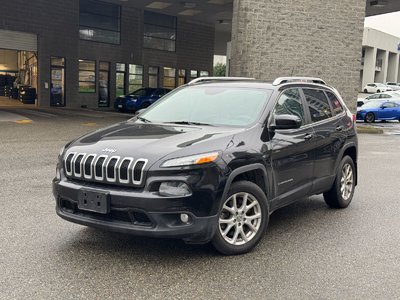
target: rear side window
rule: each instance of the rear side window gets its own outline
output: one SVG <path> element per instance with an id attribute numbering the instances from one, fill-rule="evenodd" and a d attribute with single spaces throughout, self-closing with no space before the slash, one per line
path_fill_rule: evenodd
<path id="1" fill-rule="evenodd" d="M 390 95 L 386 94 L 380 94 L 380 98 L 387 99 L 388 98 L 392 98 Z"/>
<path id="2" fill-rule="evenodd" d="M 343 108 L 339 100 L 336 96 L 336 95 L 328 91 L 326 91 L 326 93 L 327 95 L 332 108 L 336 115 L 339 114 L 343 112 Z"/>
<path id="3" fill-rule="evenodd" d="M 273 115 L 294 115 L 299 117 L 302 121 L 302 125 L 306 124 L 305 123 L 305 116 L 301 98 L 299 89 L 288 89 L 283 92 L 279 98 L 274 110 Z"/>
<path id="4" fill-rule="evenodd" d="M 308 106 L 312 122 L 316 122 L 327 119 L 331 117 L 332 117 L 332 113 L 328 100 L 325 95 L 324 91 L 315 89 L 303 89 L 303 90 Z"/>

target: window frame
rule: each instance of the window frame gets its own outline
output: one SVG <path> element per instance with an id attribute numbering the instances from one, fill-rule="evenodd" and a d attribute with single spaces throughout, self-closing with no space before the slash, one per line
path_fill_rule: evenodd
<path id="1" fill-rule="evenodd" d="M 97 88 L 97 64 L 96 60 L 86 59 L 79 59 L 78 62 L 78 93 L 87 94 L 94 94 L 96 93 L 98 89 Z M 80 90 L 80 83 L 83 82 L 94 83 L 94 91 L 90 91 L 86 92 Z M 94 81 L 80 80 L 80 73 L 81 71 L 86 72 L 93 72 L 94 74 Z M 80 64 L 81 62 L 85 62 L 84 61 L 94 62 L 94 72 L 93 70 L 85 69 L 81 69 Z"/>

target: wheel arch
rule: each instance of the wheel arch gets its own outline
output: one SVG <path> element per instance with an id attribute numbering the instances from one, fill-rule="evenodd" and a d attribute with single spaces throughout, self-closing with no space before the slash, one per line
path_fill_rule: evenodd
<path id="1" fill-rule="evenodd" d="M 358 157 L 357 148 L 355 143 L 350 143 L 346 145 L 345 146 L 341 151 L 340 155 L 339 155 L 335 165 L 335 171 L 338 167 L 340 162 L 343 158 L 343 157 L 348 156 L 352 158 L 354 165 L 356 174 L 355 179 L 355 185 L 357 185 L 358 179 L 358 172 L 357 161 Z"/>
<path id="2" fill-rule="evenodd" d="M 261 188 L 265 195 L 267 199 L 269 199 L 268 194 L 269 196 L 268 181 L 268 175 L 265 166 L 259 163 L 248 165 L 240 167 L 233 170 L 229 176 L 226 182 L 222 196 L 222 199 L 226 199 L 229 190 L 232 183 L 243 180 L 252 182 Z"/>

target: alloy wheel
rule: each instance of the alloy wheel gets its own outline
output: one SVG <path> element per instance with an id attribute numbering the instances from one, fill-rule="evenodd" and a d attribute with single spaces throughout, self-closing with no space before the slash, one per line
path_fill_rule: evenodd
<path id="1" fill-rule="evenodd" d="M 341 182 L 341 187 L 340 189 L 343 200 L 347 201 L 350 197 L 352 193 L 353 189 L 354 181 L 354 176 L 352 168 L 347 162 L 343 167 L 342 171 Z"/>
<path id="2" fill-rule="evenodd" d="M 240 192 L 232 195 L 226 200 L 222 208 L 219 218 L 219 230 L 224 240 L 230 244 L 235 245 L 243 245 L 252 240 L 259 230 L 263 218 L 260 204 L 254 196 L 245 192 Z"/>

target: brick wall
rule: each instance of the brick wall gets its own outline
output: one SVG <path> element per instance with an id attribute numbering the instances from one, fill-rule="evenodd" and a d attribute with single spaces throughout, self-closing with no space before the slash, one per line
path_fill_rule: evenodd
<path id="1" fill-rule="evenodd" d="M 39 80 L 38 97 L 40 106 L 50 106 L 50 90 L 45 88 L 44 82 L 50 82 L 50 56 L 60 56 L 66 58 L 66 101 L 68 107 L 79 107 L 83 105 L 90 107 L 97 107 L 98 92 L 91 94 L 78 94 L 78 59 L 85 59 L 95 60 L 98 66 L 99 61 L 106 61 L 111 62 L 110 82 L 110 99 L 112 104 L 115 94 L 115 62 L 144 65 L 146 75 L 149 66 L 163 66 L 187 69 L 212 71 L 213 60 L 214 28 L 210 26 L 185 22 L 178 18 L 176 52 L 171 53 L 162 51 L 143 49 L 143 10 L 133 6 L 133 1 L 123 2 L 110 0 L 121 5 L 121 45 L 115 45 L 79 40 L 79 0 L 64 1 L 60 0 L 15 0 L 6 5 L 7 9 L 0 12 L 0 29 L 34 33 L 38 35 L 38 48 Z M 148 78 L 144 75 L 144 85 L 147 85 Z"/>
<path id="2" fill-rule="evenodd" d="M 234 0 L 232 46 L 231 75 L 240 76 L 249 76 L 267 80 L 282 76 L 314 76 L 322 78 L 338 89 L 342 96 L 351 108 L 355 109 L 360 75 L 361 48 L 366 4 L 365 0 L 336 0 L 332 1 L 318 0 L 290 0 L 286 1 L 274 0 L 263 1 L 253 0 Z"/>

